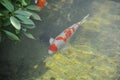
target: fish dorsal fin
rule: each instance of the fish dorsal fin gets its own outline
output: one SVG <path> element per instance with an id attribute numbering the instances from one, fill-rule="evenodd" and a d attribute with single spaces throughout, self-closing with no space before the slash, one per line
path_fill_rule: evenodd
<path id="1" fill-rule="evenodd" d="M 49 43 L 52 44 L 55 39 L 51 37 L 49 40 Z"/>

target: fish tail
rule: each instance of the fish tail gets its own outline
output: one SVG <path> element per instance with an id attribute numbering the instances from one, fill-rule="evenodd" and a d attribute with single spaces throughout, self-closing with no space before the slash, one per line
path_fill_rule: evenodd
<path id="1" fill-rule="evenodd" d="M 89 14 L 88 14 L 79 22 L 78 23 L 78 24 L 82 24 L 88 20 L 86 20 L 89 16 Z"/>

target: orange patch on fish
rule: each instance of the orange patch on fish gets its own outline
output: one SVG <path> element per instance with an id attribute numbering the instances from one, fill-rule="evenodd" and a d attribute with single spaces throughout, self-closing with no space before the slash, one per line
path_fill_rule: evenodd
<path id="1" fill-rule="evenodd" d="M 45 5 L 46 4 L 46 0 L 38 0 L 37 2 L 37 6 L 38 6 L 42 9 Z"/>
<path id="2" fill-rule="evenodd" d="M 68 29 L 64 31 L 64 32 L 66 36 L 66 38 L 69 38 L 71 35 L 72 34 L 71 29 Z"/>
<path id="3" fill-rule="evenodd" d="M 73 28 L 72 26 L 72 31 L 75 32 L 74 26 Z"/>
<path id="4" fill-rule="evenodd" d="M 58 40 L 64 40 L 62 41 L 66 42 L 66 38 L 61 37 L 63 36 L 59 36 L 55 39 Z"/>
<path id="5" fill-rule="evenodd" d="M 57 51 L 58 49 L 56 45 L 57 44 L 52 44 L 49 49 L 52 51 Z"/>

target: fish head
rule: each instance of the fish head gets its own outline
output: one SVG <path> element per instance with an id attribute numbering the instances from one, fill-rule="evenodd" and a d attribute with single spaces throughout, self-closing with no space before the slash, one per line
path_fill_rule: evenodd
<path id="1" fill-rule="evenodd" d="M 48 52 L 50 54 L 52 54 L 58 50 L 58 48 L 56 44 L 54 43 L 50 45 Z"/>

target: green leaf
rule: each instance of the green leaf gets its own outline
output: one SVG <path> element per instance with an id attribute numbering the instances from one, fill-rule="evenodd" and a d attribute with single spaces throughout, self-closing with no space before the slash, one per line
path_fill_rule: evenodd
<path id="1" fill-rule="evenodd" d="M 19 21 L 18 22 L 18 18 L 17 20 L 14 16 L 11 16 L 10 19 L 10 21 L 13 26 L 14 27 L 19 30 L 21 29 L 21 25 Z"/>
<path id="2" fill-rule="evenodd" d="M 1 14 L 3 14 L 4 17 L 5 15 L 5 17 L 9 16 L 8 13 L 9 15 L 9 11 L 7 10 L 1 10 L 0 8 Z"/>
<path id="3" fill-rule="evenodd" d="M 33 14 L 27 11 L 22 10 L 18 10 L 14 12 L 16 14 L 25 16 L 29 18 L 29 17 Z"/>
<path id="4" fill-rule="evenodd" d="M 0 21 L 0 29 L 3 24 L 3 22 L 1 18 Z M 0 32 L 1 32 L 1 31 L 0 30 Z"/>
<path id="5" fill-rule="evenodd" d="M 8 26 L 12 23 L 10 23 L 10 19 L 9 18 L 5 18 L 7 19 L 3 20 L 3 26 Z"/>
<path id="6" fill-rule="evenodd" d="M 22 31 L 25 32 L 28 30 L 26 28 L 22 28 Z"/>
<path id="7" fill-rule="evenodd" d="M 35 25 L 24 25 L 26 24 L 22 25 L 24 28 L 32 29 L 36 27 Z"/>
<path id="8" fill-rule="evenodd" d="M 19 37 L 13 33 L 9 31 L 5 30 L 2 30 L 5 32 L 9 39 L 13 40 L 20 41 Z"/>
<path id="9" fill-rule="evenodd" d="M 21 23 L 29 25 L 35 25 L 33 21 L 25 16 L 19 15 L 15 15 L 17 18 L 21 20 Z"/>
<path id="10" fill-rule="evenodd" d="M 3 16 L 2 12 L 1 14 L 0 12 L 0 16 Z"/>
<path id="11" fill-rule="evenodd" d="M 20 32 L 20 30 L 16 30 L 18 29 L 15 30 L 16 34 L 19 34 Z"/>
<path id="12" fill-rule="evenodd" d="M 30 4 L 31 0 L 23 0 L 28 4 L 26 5 Z"/>
<path id="13" fill-rule="evenodd" d="M 25 0 L 23 0 L 21 1 L 23 6 L 26 6 L 27 4 Z"/>
<path id="14" fill-rule="evenodd" d="M 0 43 L 2 40 L 2 36 L 0 36 Z"/>
<path id="15" fill-rule="evenodd" d="M 14 11 L 14 7 L 9 0 L 2 0 L 1 3 L 1 4 L 11 12 L 13 12 Z"/>
<path id="16" fill-rule="evenodd" d="M 24 33 L 26 37 L 30 38 L 31 39 L 35 39 L 33 35 L 30 33 Z"/>
<path id="17" fill-rule="evenodd" d="M 0 32 L 0 43 L 2 40 L 2 36 Z"/>
<path id="18" fill-rule="evenodd" d="M 41 18 L 40 17 L 37 13 L 33 12 L 29 12 L 31 13 L 33 18 L 36 20 L 40 20 L 41 22 Z"/>
<path id="19" fill-rule="evenodd" d="M 38 6 L 34 5 L 30 5 L 30 6 L 25 7 L 30 10 L 33 10 L 40 11 L 40 8 Z"/>

